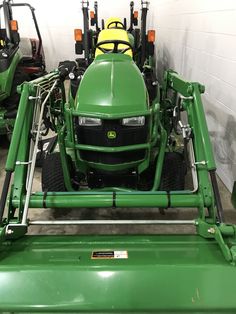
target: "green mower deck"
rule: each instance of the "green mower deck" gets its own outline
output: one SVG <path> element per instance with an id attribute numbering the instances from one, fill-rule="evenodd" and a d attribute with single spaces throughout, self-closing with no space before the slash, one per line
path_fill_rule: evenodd
<path id="1" fill-rule="evenodd" d="M 27 236 L 11 243 L 5 243 L 4 250 L 0 255 L 0 287 L 1 311 L 20 312 L 50 312 L 54 311 L 80 313 L 136 313 L 157 312 L 216 313 L 235 312 L 236 302 L 234 285 L 235 281 L 235 267 L 225 261 L 217 244 L 214 240 L 207 240 L 195 235 L 170 235 L 156 236 Z M 126 250 L 129 258 L 121 259 L 92 259 L 93 251 L 105 252 L 103 251 Z"/>

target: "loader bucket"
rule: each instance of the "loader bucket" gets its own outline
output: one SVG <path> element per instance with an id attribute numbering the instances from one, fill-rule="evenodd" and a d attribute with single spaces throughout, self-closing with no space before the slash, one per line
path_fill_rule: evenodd
<path id="1" fill-rule="evenodd" d="M 0 309 L 4 312 L 27 312 L 96 313 L 140 313 L 155 312 L 168 313 L 172 312 L 179 313 L 218 313 L 235 312 L 236 302 L 234 285 L 236 278 L 235 267 L 226 262 L 215 240 L 204 239 L 196 235 L 173 236 L 169 235 L 157 236 L 26 236 L 11 243 L 5 242 L 0 255 Z"/>

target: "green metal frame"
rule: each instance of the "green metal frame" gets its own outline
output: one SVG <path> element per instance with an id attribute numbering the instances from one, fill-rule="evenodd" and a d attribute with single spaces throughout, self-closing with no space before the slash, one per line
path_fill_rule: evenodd
<path id="1" fill-rule="evenodd" d="M 71 312 L 102 312 L 107 313 L 116 312 L 194 312 L 198 313 L 211 312 L 234 312 L 236 308 L 236 300 L 234 296 L 234 286 L 236 254 L 236 226 L 219 222 L 213 187 L 209 174 L 216 169 L 201 98 L 202 85 L 185 81 L 173 71 L 166 71 L 161 100 L 153 108 L 151 113 L 161 117 L 150 128 L 150 139 L 155 143 L 157 137 L 160 144 L 153 188 L 149 191 L 133 191 L 113 187 L 101 190 L 83 191 L 73 191 L 71 184 L 65 153 L 70 153 L 76 162 L 83 164 L 76 152 L 84 147 L 75 144 L 72 121 L 76 111 L 66 102 L 63 84 L 59 83 L 57 87 L 62 96 L 56 101 L 53 97 L 49 100 L 51 115 L 58 118 L 54 120 L 57 132 L 67 192 L 35 192 L 30 197 L 29 208 L 94 208 L 102 207 L 111 208 L 115 206 L 127 208 L 139 207 L 143 208 L 152 207 L 156 208 L 177 207 L 196 208 L 198 213 L 194 223 L 197 235 L 133 236 L 27 236 L 28 225 L 21 225 L 23 209 L 25 203 L 27 166 L 24 162 L 28 161 L 29 151 L 28 139 L 32 125 L 34 101 L 31 96 L 35 97 L 37 84 L 60 78 L 56 71 L 34 81 L 25 83 L 20 87 L 21 98 L 17 117 L 5 169 L 14 175 L 8 198 L 8 212 L 0 229 L 0 280 L 2 284 L 0 306 L 1 311 L 15 311 L 46 312 L 50 311 Z M 168 133 L 160 121 L 166 110 L 164 104 L 170 90 L 184 95 L 183 106 L 188 115 L 188 121 L 193 133 L 193 142 L 199 186 L 197 191 L 158 191 L 160 177 Z M 95 260 L 91 258 L 93 251 L 108 251 L 127 250 L 129 259 L 121 260 Z M 117 150 L 133 150 L 132 145 Z M 10 223 L 12 233 L 5 232 Z M 85 147 L 93 150 L 105 148 Z M 149 143 L 149 151 L 155 146 Z M 24 163 L 16 165 L 16 160 Z M 84 164 L 84 169 L 90 165 Z"/>
<path id="2" fill-rule="evenodd" d="M 84 147 L 75 144 L 72 122 L 74 111 L 69 109 L 65 99 L 63 86 L 58 87 L 62 90 L 63 98 L 57 103 L 51 103 L 51 113 L 56 112 L 60 116 L 57 120 L 58 141 L 61 153 L 66 186 L 69 192 L 48 192 L 46 196 L 41 192 L 37 192 L 31 195 L 29 207 L 36 208 L 49 207 L 58 208 L 106 207 L 112 207 L 115 203 L 117 207 L 192 207 L 198 209 L 198 217 L 196 221 L 196 229 L 200 236 L 213 238 L 218 242 L 227 260 L 234 260 L 234 247 L 228 248 L 223 239 L 229 235 L 224 233 L 224 224 L 220 224 L 218 220 L 214 194 L 208 172 L 216 169 L 200 95 L 203 90 L 202 86 L 197 83 L 190 83 L 183 80 L 174 71 L 166 71 L 165 82 L 162 94 L 163 100 L 170 89 L 180 93 L 187 98 L 183 101 L 183 105 L 189 117 L 189 123 L 192 129 L 194 141 L 193 140 L 199 187 L 197 192 L 187 191 L 159 191 L 160 177 L 166 144 L 167 136 L 165 129 L 161 132 L 159 140 L 161 144 L 157 161 L 155 178 L 153 188 L 149 191 L 134 191 L 113 187 L 99 191 L 73 191 L 71 184 L 67 163 L 65 157 L 67 151 L 72 152 L 79 160 L 79 155 L 75 152 Z M 35 86 L 40 82 L 54 79 L 58 77 L 58 72 L 53 72 L 30 83 L 24 83 L 21 88 L 22 97 L 20 102 L 18 115 L 6 165 L 6 171 L 14 172 L 14 179 L 11 192 L 9 196 L 9 210 L 8 217 L 3 226 L 9 223 L 20 222 L 25 199 L 26 164 L 16 165 L 16 160 L 27 162 L 29 148 L 27 139 L 31 128 L 34 101 L 29 99 L 29 95 L 35 95 Z M 85 147 L 87 149 L 113 151 L 124 151 L 135 148 L 131 146 L 117 148 Z M 234 226 L 229 227 L 231 231 L 230 236 L 234 236 Z M 18 207 L 19 215 L 15 218 L 15 211 Z M 146 144 L 149 150 L 153 149 L 151 144 Z M 210 233 L 206 230 L 213 230 L 217 231 Z M 156 127 L 152 126 L 151 134 Z M 204 161 L 204 164 L 198 164 L 199 161 Z M 209 209 L 207 217 L 205 209 Z M 160 107 L 164 110 L 161 102 Z M 89 166 L 85 164 L 85 168 Z"/>

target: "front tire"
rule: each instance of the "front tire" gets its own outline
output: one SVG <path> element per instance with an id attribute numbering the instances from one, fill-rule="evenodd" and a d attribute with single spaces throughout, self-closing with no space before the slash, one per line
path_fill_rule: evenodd
<path id="1" fill-rule="evenodd" d="M 166 152 L 165 155 L 163 167 L 162 172 L 160 188 L 161 191 L 177 191 L 184 190 L 185 186 L 185 177 L 187 170 L 186 163 L 185 163 L 183 154 L 176 152 Z"/>
<path id="2" fill-rule="evenodd" d="M 42 191 L 61 192 L 65 192 L 66 190 L 65 184 L 64 182 L 64 178 L 61 160 L 59 151 L 58 152 L 47 155 L 43 162 L 42 171 Z"/>

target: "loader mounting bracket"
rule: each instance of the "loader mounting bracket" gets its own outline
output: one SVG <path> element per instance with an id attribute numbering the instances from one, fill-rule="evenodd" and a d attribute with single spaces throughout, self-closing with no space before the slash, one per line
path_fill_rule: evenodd
<path id="1" fill-rule="evenodd" d="M 198 234 L 203 237 L 205 238 L 212 239 L 210 238 L 215 239 L 215 240 L 219 246 L 226 260 L 229 262 L 235 263 L 236 261 L 236 229 L 234 225 L 224 224 L 224 223 L 217 225 L 208 223 L 200 219 L 199 218 L 196 222 L 197 230 Z"/>

